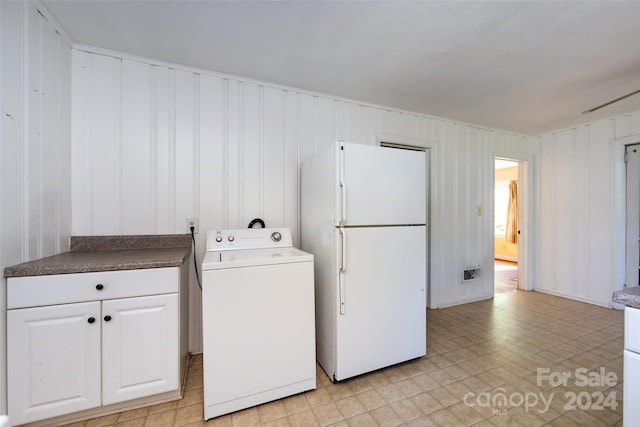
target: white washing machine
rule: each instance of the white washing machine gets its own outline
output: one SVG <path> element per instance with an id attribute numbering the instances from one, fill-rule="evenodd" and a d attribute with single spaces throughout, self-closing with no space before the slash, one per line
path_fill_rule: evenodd
<path id="1" fill-rule="evenodd" d="M 284 228 L 209 231 L 207 235 L 207 250 L 202 265 L 202 276 L 204 415 L 205 420 L 315 388 L 316 384 L 313 255 L 292 247 L 291 230 Z"/>

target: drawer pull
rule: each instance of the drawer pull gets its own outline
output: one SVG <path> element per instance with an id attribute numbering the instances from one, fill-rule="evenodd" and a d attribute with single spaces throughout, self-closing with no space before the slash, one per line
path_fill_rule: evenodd
<path id="1" fill-rule="evenodd" d="M 95 318 L 93 317 L 89 317 L 88 319 L 88 323 L 92 324 L 93 323 L 95 322 Z"/>
<path id="2" fill-rule="evenodd" d="M 109 315 L 106 315 L 104 318 L 104 320 L 108 322 L 109 321 L 113 318 Z"/>
<path id="3" fill-rule="evenodd" d="M 102 290 L 104 287 L 104 285 L 102 284 L 97 284 L 96 287 L 97 290 Z"/>

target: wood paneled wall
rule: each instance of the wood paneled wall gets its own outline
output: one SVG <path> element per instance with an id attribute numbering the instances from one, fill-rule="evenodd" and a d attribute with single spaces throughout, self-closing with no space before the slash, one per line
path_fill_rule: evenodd
<path id="1" fill-rule="evenodd" d="M 431 266 L 432 306 L 443 306 L 490 297 L 493 284 L 493 257 L 492 175 L 494 150 L 531 154 L 535 152 L 534 138 L 462 124 L 447 120 L 392 109 L 169 64 L 86 47 L 77 47 L 73 52 L 73 138 L 72 171 L 73 235 L 185 233 L 187 217 L 199 217 L 201 231 L 197 238 L 198 262 L 202 259 L 206 229 L 244 228 L 254 216 L 264 218 L 268 226 L 290 226 L 297 244 L 299 217 L 298 200 L 300 163 L 337 139 L 372 145 L 381 140 L 410 138 L 414 143 L 430 148 L 431 170 Z M 200 350 L 200 294 L 191 269 L 191 349 Z M 484 280 L 462 284 L 462 268 L 479 265 L 485 272 Z M 476 216 L 478 205 L 484 208 L 484 215 Z"/>
<path id="2" fill-rule="evenodd" d="M 640 111 L 560 131 L 544 134 L 539 137 L 540 159 L 538 213 L 539 247 L 538 255 L 536 289 L 542 291 L 606 306 L 611 305 L 611 295 L 614 290 L 621 289 L 624 282 L 624 166 L 623 153 L 624 140 L 640 142 Z"/>
<path id="3" fill-rule="evenodd" d="M 71 230 L 71 183 L 70 178 L 71 160 L 70 139 L 71 43 L 48 14 L 33 2 L 1 1 L 0 6 L 0 110 L 1 114 L 0 127 L 0 272 L 7 266 L 54 254 L 68 249 L 68 240 Z M 6 413 L 5 312 L 6 305 L 5 280 L 2 276 L 0 280 L 0 385 L 0 414 Z"/>

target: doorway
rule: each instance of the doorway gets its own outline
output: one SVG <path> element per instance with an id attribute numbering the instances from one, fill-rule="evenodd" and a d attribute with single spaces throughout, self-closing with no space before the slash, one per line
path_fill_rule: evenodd
<path id="1" fill-rule="evenodd" d="M 520 219 L 520 183 L 519 179 L 520 173 L 519 161 L 501 158 L 494 158 L 494 165 L 495 170 L 494 179 L 494 294 L 514 291 L 518 289 L 519 267 L 518 263 L 519 251 Z"/>
<path id="2" fill-rule="evenodd" d="M 640 193 L 640 144 L 636 145 L 630 145 L 625 147 L 626 176 L 626 236 L 625 287 L 634 287 L 640 284 Z"/>

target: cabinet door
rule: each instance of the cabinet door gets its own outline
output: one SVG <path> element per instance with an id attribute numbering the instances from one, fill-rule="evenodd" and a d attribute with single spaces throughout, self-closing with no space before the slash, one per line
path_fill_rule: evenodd
<path id="1" fill-rule="evenodd" d="M 624 353 L 624 368 L 623 391 L 623 423 L 624 427 L 629 427 L 636 426 L 640 416 L 640 407 L 636 403 L 640 398 L 640 383 L 637 382 L 640 377 L 640 354 L 625 350 Z"/>
<path id="2" fill-rule="evenodd" d="M 103 301 L 102 312 L 103 347 L 102 352 L 103 361 L 102 372 L 102 401 L 105 405 L 174 390 L 179 388 L 179 339 L 178 294 L 173 294 Z"/>
<path id="3" fill-rule="evenodd" d="M 81 303 L 11 310 L 7 312 L 8 389 L 8 407 L 12 423 L 16 425 L 95 407 L 100 406 L 100 302 L 95 302 Z"/>

